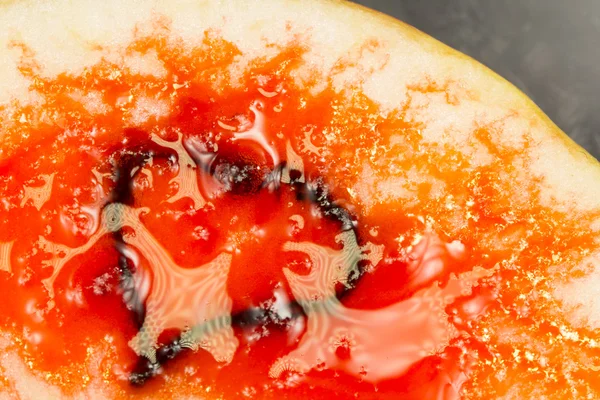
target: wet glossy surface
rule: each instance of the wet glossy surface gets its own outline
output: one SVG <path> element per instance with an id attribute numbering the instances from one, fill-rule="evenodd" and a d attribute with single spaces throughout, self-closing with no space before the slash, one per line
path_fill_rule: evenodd
<path id="1" fill-rule="evenodd" d="M 593 332 L 568 326 L 547 295 L 546 277 L 554 276 L 557 260 L 575 266 L 596 243 L 587 228 L 594 215 L 567 215 L 542 206 L 534 177 L 527 182 L 527 205 L 517 202 L 512 176 L 518 176 L 517 162 L 527 163 L 527 149 L 496 145 L 494 134 L 502 126 L 480 126 L 474 136 L 493 157 L 489 164 L 476 164 L 455 149 L 432 153 L 422 142 L 419 126 L 406 117 L 412 98 L 391 113 L 384 113 L 357 89 L 352 94 L 335 92 L 327 79 L 318 75 L 299 86 L 291 77 L 305 50 L 300 43 L 287 44 L 272 58 L 254 60 L 239 86 L 213 85 L 216 74 L 232 63 L 238 49 L 211 34 L 192 52 L 184 52 L 167 40 L 168 26 L 131 44 L 128 52 L 155 53 L 167 72 L 164 76 L 140 75 L 103 61 L 80 76 L 62 75 L 53 80 L 43 79 L 25 46 L 21 72 L 33 78 L 32 88 L 45 99 L 42 108 L 24 107 L 2 122 L 8 127 L 1 170 L 0 289 L 4 294 L 0 324 L 21 339 L 16 345 L 29 366 L 69 393 L 90 381 L 90 348 L 101 343 L 107 350 L 95 367 L 107 385 L 118 383 L 122 397 L 150 394 L 166 397 L 176 393 L 234 397 L 354 397 L 456 398 L 463 389 L 478 398 L 504 393 L 514 384 L 544 380 L 543 390 L 554 393 L 572 389 L 593 394 L 597 390 L 585 364 L 569 363 L 570 375 L 581 374 L 569 387 L 559 360 L 599 356 Z M 448 85 L 426 79 L 409 87 L 410 94 L 428 96 L 448 90 Z M 373 194 L 371 203 L 358 200 L 357 192 L 387 185 L 393 188 L 386 196 Z M 405 187 L 395 178 L 407 174 L 413 178 Z M 325 83 L 325 90 L 313 95 L 312 86 Z M 395 196 L 395 192 L 410 192 L 410 200 Z"/>

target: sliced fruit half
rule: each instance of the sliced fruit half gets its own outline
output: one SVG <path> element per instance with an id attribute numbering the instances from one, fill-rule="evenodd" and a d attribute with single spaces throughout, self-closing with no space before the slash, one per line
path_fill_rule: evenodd
<path id="1" fill-rule="evenodd" d="M 0 388 L 5 398 L 405 398 L 595 398 L 600 396 L 599 355 L 600 302 L 596 299 L 600 245 L 600 167 L 518 90 L 486 68 L 407 25 L 348 2 L 305 0 L 48 1 L 4 1 L 0 6 L 0 186 Z"/>

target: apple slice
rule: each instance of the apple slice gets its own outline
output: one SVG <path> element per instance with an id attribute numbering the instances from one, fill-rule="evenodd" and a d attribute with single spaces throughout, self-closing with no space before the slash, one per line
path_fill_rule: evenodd
<path id="1" fill-rule="evenodd" d="M 402 23 L 347 2 L 318 0 L 124 1 L 11 1 L 0 6 L 0 290 L 3 296 L 0 317 L 0 398 L 353 398 L 598 398 L 600 305 L 595 297 L 600 249 L 600 167 L 519 91 L 483 66 Z"/>

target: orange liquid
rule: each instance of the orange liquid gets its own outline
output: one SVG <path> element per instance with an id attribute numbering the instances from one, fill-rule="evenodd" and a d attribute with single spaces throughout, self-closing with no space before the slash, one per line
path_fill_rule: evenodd
<path id="1" fill-rule="evenodd" d="M 577 263 L 577 253 L 593 247 L 593 237 L 583 228 L 592 215 L 570 218 L 540 205 L 533 176 L 529 208 L 513 208 L 511 185 L 496 178 L 499 170 L 511 171 L 513 159 L 527 150 L 498 147 L 491 138 L 494 127 L 482 127 L 477 135 L 497 161 L 490 166 L 476 167 L 457 151 L 420 153 L 419 126 L 404 117 L 411 101 L 386 115 L 355 87 L 350 102 L 330 87 L 314 96 L 310 88 L 324 80 L 318 75 L 301 87 L 291 78 L 305 50 L 299 43 L 286 44 L 275 58 L 254 60 L 239 86 L 215 89 L 214 81 L 239 53 L 234 46 L 210 35 L 192 53 L 165 43 L 168 28 L 163 27 L 151 38 L 141 37 L 129 46 L 130 53 L 155 51 L 167 70 L 166 78 L 136 75 L 103 61 L 79 76 L 64 74 L 52 80 L 42 78 L 34 57 L 24 49 L 22 73 L 33 78 L 32 88 L 45 98 L 43 108 L 23 107 L 10 122 L 0 165 L 0 240 L 5 248 L 0 283 L 3 299 L 0 327 L 24 339 L 18 346 L 31 368 L 42 372 L 68 395 L 89 382 L 90 346 L 103 346 L 111 351 L 98 362 L 97 371 L 109 382 L 119 382 L 122 398 L 151 394 L 187 393 L 230 397 L 365 398 L 432 398 L 441 394 L 451 399 L 465 389 L 482 396 L 500 395 L 522 380 L 555 394 L 567 387 L 556 366 L 573 349 L 597 357 L 597 349 L 577 343 L 549 341 L 565 323 L 548 302 L 518 297 L 534 289 L 531 276 L 550 276 L 552 255 L 560 254 Z M 396 167 L 407 170 L 414 166 L 445 184 L 460 207 L 471 207 L 462 229 L 451 228 L 455 213 L 431 195 L 431 184 L 415 187 L 415 204 L 391 201 L 368 208 L 355 201 L 350 190 L 360 175 L 362 163 L 381 155 L 368 151 L 374 143 L 386 147 L 399 132 L 403 138 Z M 514 357 L 515 348 L 526 354 L 528 343 L 506 344 L 498 327 L 506 326 L 546 345 L 546 372 L 528 357 Z M 132 127 L 132 111 L 144 97 L 170 103 L 169 111 Z M 511 246 L 492 248 L 482 245 L 491 230 L 503 237 L 522 235 L 527 244 L 519 253 Z M 110 109 L 93 114 L 72 96 L 75 89 L 84 94 L 98 93 Z M 408 89 L 413 92 L 436 93 L 447 89 L 431 80 Z M 593 379 L 583 376 L 581 386 L 598 390 Z M 435 217 L 435 229 L 427 230 L 424 216 Z M 578 329 L 579 337 L 592 337 L 594 332 Z M 339 139 L 329 144 L 327 134 L 337 134 Z"/>

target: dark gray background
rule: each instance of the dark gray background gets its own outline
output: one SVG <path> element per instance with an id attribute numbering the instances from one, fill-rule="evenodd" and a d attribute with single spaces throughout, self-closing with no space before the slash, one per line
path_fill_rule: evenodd
<path id="1" fill-rule="evenodd" d="M 513 83 L 534 100 L 547 115 L 563 130 L 598 159 L 600 159 L 600 0 L 354 0 L 355 2 L 383 12 L 406 22 L 483 63 Z"/>

